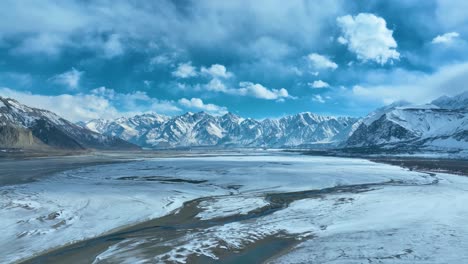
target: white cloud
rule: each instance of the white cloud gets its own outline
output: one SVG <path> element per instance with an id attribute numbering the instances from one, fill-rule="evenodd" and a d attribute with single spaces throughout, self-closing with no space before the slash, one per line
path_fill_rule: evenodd
<path id="1" fill-rule="evenodd" d="M 77 89 L 79 84 L 79 82 L 83 73 L 82 71 L 79 71 L 74 68 L 73 68 L 69 71 L 65 72 L 61 74 L 56 75 L 49 79 L 51 81 L 58 84 L 64 85 L 71 89 Z"/>
<path id="2" fill-rule="evenodd" d="M 318 89 L 323 88 L 327 88 L 331 86 L 328 83 L 321 80 L 317 80 L 317 81 L 312 82 L 314 83 L 309 83 L 309 87 L 310 86 L 313 88 Z"/>
<path id="3" fill-rule="evenodd" d="M 270 100 L 281 100 L 285 99 L 290 98 L 294 99 L 294 96 L 289 95 L 288 91 L 284 88 L 276 89 L 269 89 L 260 84 L 256 84 L 251 82 L 239 82 L 239 88 L 228 88 L 221 80 L 217 79 L 212 79 L 209 83 L 202 86 L 205 90 L 224 93 L 234 95 L 255 97 L 256 98 Z"/>
<path id="4" fill-rule="evenodd" d="M 209 83 L 204 86 L 206 90 L 219 92 L 223 92 L 227 93 L 229 89 L 227 88 L 223 82 L 218 79 L 212 79 Z"/>
<path id="5" fill-rule="evenodd" d="M 123 54 L 124 52 L 124 48 L 122 43 L 118 34 L 112 34 L 103 45 L 104 56 L 107 58 L 112 58 Z"/>
<path id="6" fill-rule="evenodd" d="M 143 83 L 145 87 L 150 88 L 153 82 L 154 81 L 147 80 L 143 80 Z"/>
<path id="7" fill-rule="evenodd" d="M 458 32 L 450 32 L 448 33 L 444 33 L 446 34 L 436 36 L 432 41 L 433 44 L 450 43 L 454 41 L 454 40 L 460 36 Z"/>
<path id="8" fill-rule="evenodd" d="M 349 50 L 357 55 L 358 59 L 365 61 L 374 61 L 382 65 L 390 61 L 399 59 L 401 54 L 396 50 L 397 46 L 397 43 L 393 37 L 393 31 L 388 29 L 384 19 L 373 14 L 365 13 L 361 13 L 356 16 L 347 15 L 337 18 L 337 22 L 342 31 L 342 36 L 337 40 L 341 43 L 347 45 Z"/>
<path id="9" fill-rule="evenodd" d="M 312 64 L 312 66 L 316 69 L 322 70 L 329 69 L 335 70 L 339 66 L 334 62 L 332 61 L 328 58 L 322 55 L 316 53 L 312 53 L 307 56 L 309 60 Z"/>
<path id="10" fill-rule="evenodd" d="M 233 74 L 232 73 L 227 71 L 226 67 L 223 65 L 218 64 L 214 64 L 209 67 L 210 68 L 201 67 L 201 73 L 206 74 L 214 78 L 229 78 L 233 76 Z"/>
<path id="11" fill-rule="evenodd" d="M 282 88 L 278 90 L 279 89 L 269 89 L 260 84 L 255 84 L 251 82 L 240 82 L 239 84 L 240 88 L 235 90 L 236 93 L 245 96 L 251 96 L 262 99 L 273 100 L 291 97 L 286 89 Z"/>
<path id="12" fill-rule="evenodd" d="M 112 89 L 104 87 L 100 87 L 95 89 L 91 90 L 91 94 L 97 95 L 97 96 L 108 99 L 113 104 L 120 109 L 122 109 L 125 111 L 138 111 L 139 113 L 144 112 L 152 111 L 169 114 L 172 113 L 180 112 L 181 110 L 174 101 L 164 100 L 160 100 L 156 98 L 150 97 L 146 92 L 142 91 L 136 91 L 129 93 L 120 93 L 116 92 Z"/>
<path id="13" fill-rule="evenodd" d="M 12 90 L 7 88 L 0 88 L 0 96 L 9 97 L 17 100 L 21 103 L 34 107 L 49 110 L 71 121 L 76 121 L 93 119 L 98 118 L 112 118 L 117 117 L 119 113 L 116 108 L 112 106 L 109 100 L 100 96 L 92 94 L 81 94 L 75 95 L 65 94 L 54 96 L 41 95 Z"/>
<path id="14" fill-rule="evenodd" d="M 297 76 L 302 76 L 303 74 L 303 73 L 299 68 L 294 66 L 293 68 L 292 66 L 290 70 Z"/>
<path id="15" fill-rule="evenodd" d="M 314 101 L 320 103 L 325 103 L 325 102 L 324 98 L 320 95 L 316 95 L 311 99 Z"/>
<path id="16" fill-rule="evenodd" d="M 172 75 L 179 78 L 186 78 L 193 77 L 197 75 L 196 69 L 192 64 L 191 62 L 187 62 L 185 63 L 180 63 L 177 68 L 173 73 L 172 71 Z"/>
<path id="17" fill-rule="evenodd" d="M 158 55 L 150 59 L 150 65 L 166 65 L 172 62 L 171 58 L 170 58 L 166 55 Z"/>
<path id="18" fill-rule="evenodd" d="M 177 102 L 181 105 L 187 108 L 191 109 L 195 109 L 204 111 L 215 114 L 223 114 L 227 112 L 227 108 L 226 107 L 222 107 L 214 104 L 205 104 L 202 99 L 198 98 L 191 98 L 190 100 L 185 98 L 182 98 Z"/>
<path id="19" fill-rule="evenodd" d="M 341 36 L 339 37 L 338 37 L 337 41 L 341 44 L 345 45 L 346 44 L 349 42 L 344 38 Z"/>
<path id="20" fill-rule="evenodd" d="M 171 114 L 183 111 L 178 107 L 176 102 L 172 101 L 161 100 L 149 97 L 146 93 L 139 91 L 128 94 L 119 93 L 105 87 L 101 87 L 93 90 L 88 93 L 49 95 L 43 95 L 13 90 L 8 88 L 0 88 L 0 96 L 13 98 L 26 105 L 38 108 L 49 110 L 73 122 L 100 118 L 111 119 L 123 116 L 132 116 L 136 114 L 153 111 L 159 112 L 165 114 Z"/>
<path id="21" fill-rule="evenodd" d="M 25 38 L 19 45 L 13 49 L 13 53 L 28 54 L 26 55 L 37 53 L 46 55 L 51 56 L 56 56 L 61 52 L 61 48 L 66 44 L 67 40 L 60 35 L 52 33 L 42 33 L 36 35 Z"/>
<path id="22" fill-rule="evenodd" d="M 386 104 L 400 100 L 404 100 L 420 104 L 427 103 L 443 95 L 452 96 L 456 95 L 468 90 L 466 83 L 468 83 L 468 63 L 461 63 L 439 68 L 436 72 L 429 74 L 418 72 L 409 72 L 402 70 L 396 70 L 388 74 L 387 78 L 392 79 L 382 84 L 363 84 L 357 85 L 352 88 L 350 96 L 357 100 L 367 102 L 380 102 Z"/>
<path id="23" fill-rule="evenodd" d="M 170 53 L 165 53 L 157 55 L 156 55 L 149 60 L 150 67 L 154 66 L 155 65 L 165 65 L 163 66 L 169 65 L 173 66 L 175 61 L 176 61 L 177 57 L 178 56 L 176 52 L 172 52 Z"/>
<path id="24" fill-rule="evenodd" d="M 175 102 L 167 100 L 151 100 L 153 101 L 149 109 L 150 110 L 144 111 L 147 112 L 154 112 L 166 114 L 171 114 L 178 113 L 182 111 L 179 107 L 175 105 Z"/>

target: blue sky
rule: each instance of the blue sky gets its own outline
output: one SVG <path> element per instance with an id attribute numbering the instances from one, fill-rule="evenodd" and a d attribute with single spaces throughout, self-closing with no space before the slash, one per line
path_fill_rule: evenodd
<path id="1" fill-rule="evenodd" d="M 468 89 L 468 1 L 460 0 L 351 1 L 347 0 L 313 1 L 247 1 L 183 0 L 171 1 L 20 1 L 6 0 L 0 2 L 0 95 L 15 98 L 24 103 L 54 111 L 74 121 L 98 118 L 113 118 L 147 112 L 171 115 L 200 111 L 221 114 L 229 111 L 243 116 L 256 118 L 275 117 L 306 111 L 330 115 L 363 116 L 377 107 L 400 99 L 416 103 L 425 103 L 442 95 L 454 95 Z"/>

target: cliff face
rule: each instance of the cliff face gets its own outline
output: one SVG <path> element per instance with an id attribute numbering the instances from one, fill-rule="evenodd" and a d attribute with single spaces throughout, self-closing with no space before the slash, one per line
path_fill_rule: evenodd
<path id="1" fill-rule="evenodd" d="M 46 147 L 38 138 L 34 137 L 32 131 L 28 129 L 18 127 L 10 126 L 0 126 L 0 147 L 9 148 L 27 148 Z"/>

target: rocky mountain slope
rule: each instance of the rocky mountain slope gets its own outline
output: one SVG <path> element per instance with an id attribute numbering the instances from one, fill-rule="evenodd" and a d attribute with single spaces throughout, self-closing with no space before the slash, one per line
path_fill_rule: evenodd
<path id="1" fill-rule="evenodd" d="M 302 113 L 277 119 L 271 119 L 257 120 L 249 118 L 243 118 L 231 113 L 220 116 L 214 116 L 204 112 L 197 113 L 187 113 L 179 116 L 169 117 L 156 114 L 148 114 L 140 115 L 129 118 L 121 118 L 114 120 L 92 120 L 83 124 L 87 128 L 96 132 L 119 137 L 141 146 L 161 148 L 168 147 L 199 146 L 246 147 L 284 147 L 313 146 L 317 147 L 326 146 L 334 146 L 348 137 L 351 132 L 352 126 L 357 120 L 356 118 L 344 117 L 332 117 L 316 115 L 311 113 Z"/>
<path id="2" fill-rule="evenodd" d="M 406 102 L 398 102 L 388 106 L 381 108 L 370 114 L 355 125 L 357 128 L 346 141 L 346 146 L 351 147 L 366 147 L 371 146 L 387 148 L 414 149 L 428 149 L 435 150 L 439 149 L 468 150 L 468 91 L 455 97 L 449 97 L 445 96 L 435 100 L 429 104 L 419 106 L 410 104 Z"/>
<path id="3" fill-rule="evenodd" d="M 86 149 L 138 149 L 138 147 L 119 138 L 100 134 L 70 122 L 49 111 L 28 107 L 12 99 L 0 97 L 0 147 L 5 148 L 51 148 L 77 150 Z"/>

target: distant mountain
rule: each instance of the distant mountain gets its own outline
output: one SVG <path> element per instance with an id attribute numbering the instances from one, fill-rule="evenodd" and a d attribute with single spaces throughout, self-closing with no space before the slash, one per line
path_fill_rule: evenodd
<path id="1" fill-rule="evenodd" d="M 467 109 L 468 107 L 468 91 L 465 92 L 453 97 L 443 96 L 431 102 L 432 105 L 435 105 L 441 108 L 446 109 Z"/>
<path id="2" fill-rule="evenodd" d="M 468 150 L 468 92 L 465 93 L 452 97 L 445 96 L 435 100 L 429 104 L 417 106 L 404 102 L 398 102 L 388 106 L 381 108 L 370 114 L 356 124 L 356 129 L 346 141 L 346 147 L 365 147 L 374 146 L 374 147 L 406 149 L 459 150 Z"/>
<path id="3" fill-rule="evenodd" d="M 214 116 L 204 112 L 188 113 L 178 116 L 170 117 L 155 114 L 138 115 L 130 118 L 121 118 L 114 120 L 92 120 L 83 124 L 86 128 L 102 134 L 116 136 L 142 146 L 156 148 L 196 146 L 251 147 L 271 147 L 326 146 L 335 146 L 347 138 L 351 132 L 352 126 L 358 119 L 347 117 L 333 117 L 316 115 L 311 113 L 302 113 L 277 119 L 271 119 L 257 120 L 249 118 L 243 118 L 231 113 L 220 116 Z"/>
<path id="4" fill-rule="evenodd" d="M 49 111 L 26 106 L 12 99 L 0 97 L 0 147 L 9 148 L 51 148 L 75 150 L 86 149 L 139 149 L 136 145 L 127 142 L 119 138 L 100 134 L 70 122 Z"/>

